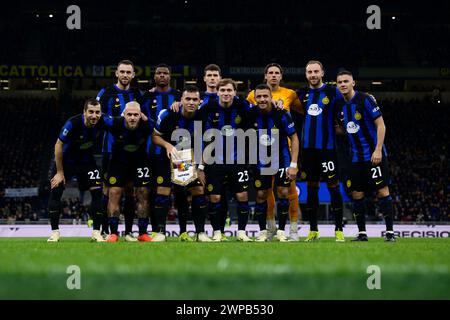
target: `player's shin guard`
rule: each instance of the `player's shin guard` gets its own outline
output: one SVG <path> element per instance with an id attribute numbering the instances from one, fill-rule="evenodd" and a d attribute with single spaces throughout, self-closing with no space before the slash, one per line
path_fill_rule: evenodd
<path id="1" fill-rule="evenodd" d="M 260 231 L 266 230 L 267 216 L 267 212 L 268 208 L 267 201 L 266 201 L 262 203 L 256 203 L 255 208 L 255 215 L 258 221 L 259 225 Z"/>
<path id="2" fill-rule="evenodd" d="M 221 201 L 220 199 L 221 205 L 219 212 L 220 229 L 222 233 L 224 233 L 226 222 L 226 220 L 228 216 L 228 200 L 226 190 L 223 191 L 221 195 Z"/>
<path id="3" fill-rule="evenodd" d="M 61 184 L 55 188 L 51 189 L 50 193 L 49 206 L 48 211 L 49 209 L 49 214 L 51 225 L 52 230 L 58 230 L 59 228 L 60 211 L 61 207 L 61 198 L 64 190 L 64 186 Z"/>
<path id="4" fill-rule="evenodd" d="M 165 233 L 166 225 L 166 220 L 167 214 L 169 210 L 170 204 L 170 200 L 169 196 L 163 195 L 157 195 L 155 201 L 155 213 L 157 225 L 155 232 L 161 233 Z"/>
<path id="5" fill-rule="evenodd" d="M 385 220 L 386 226 L 386 231 L 393 231 L 393 205 L 392 198 L 390 195 L 385 197 L 378 199 L 379 203 L 379 207 L 381 212 L 382 213 Z"/>
<path id="6" fill-rule="evenodd" d="M 174 190 L 175 203 L 177 208 L 179 225 L 180 229 L 180 234 L 186 232 L 187 220 L 188 213 L 189 209 L 189 204 L 187 200 L 186 194 L 182 188 L 175 187 Z"/>
<path id="7" fill-rule="evenodd" d="M 277 202 L 277 212 L 279 223 L 279 230 L 285 230 L 286 223 L 289 211 L 289 199 L 287 198 L 279 198 Z"/>
<path id="8" fill-rule="evenodd" d="M 147 234 L 147 232 L 149 221 L 148 217 L 142 218 L 143 217 L 139 218 L 138 217 L 138 221 L 139 235 Z"/>
<path id="9" fill-rule="evenodd" d="M 99 188 L 91 190 L 90 190 L 92 201 L 91 199 L 90 212 L 91 216 L 93 220 L 93 230 L 100 230 L 101 225 L 103 220 L 103 216 L 104 214 L 102 210 L 102 190 Z"/>
<path id="10" fill-rule="evenodd" d="M 101 225 L 102 233 L 110 234 L 109 233 L 109 228 L 108 221 L 107 208 L 109 200 L 109 199 L 108 195 L 103 194 L 102 197 L 101 209 L 102 211 L 102 220 Z"/>
<path id="11" fill-rule="evenodd" d="M 125 222 L 125 234 L 131 233 L 132 232 L 133 224 L 135 213 L 135 201 L 133 196 L 125 196 L 123 211 Z"/>
<path id="12" fill-rule="evenodd" d="M 119 221 L 119 217 L 109 217 L 108 221 L 111 232 L 111 234 L 115 234 L 118 235 L 118 229 Z"/>
<path id="13" fill-rule="evenodd" d="M 309 218 L 310 224 L 310 231 L 318 231 L 318 218 L 319 198 L 318 194 L 319 192 L 319 188 L 317 187 L 308 186 L 307 189 L 307 201 L 306 208 L 307 214 Z"/>
<path id="14" fill-rule="evenodd" d="M 366 208 L 366 203 L 364 198 L 356 200 L 353 201 L 353 203 L 354 217 L 356 221 L 358 226 L 359 232 L 365 232 L 366 230 L 365 217 L 367 209 Z"/>
<path id="15" fill-rule="evenodd" d="M 206 199 L 204 195 L 198 195 L 192 197 L 192 212 L 196 233 L 204 232 L 205 230 L 204 229 L 206 214 L 208 210 L 207 203 Z"/>
<path id="16" fill-rule="evenodd" d="M 329 188 L 329 190 L 331 198 L 331 211 L 333 212 L 335 219 L 335 231 L 342 231 L 343 229 L 343 203 L 342 196 L 340 192 L 339 186 L 337 186 L 333 188 Z"/>
<path id="17" fill-rule="evenodd" d="M 249 207 L 248 201 L 238 201 L 237 207 L 238 219 L 238 230 L 245 230 L 248 222 L 250 208 Z"/>

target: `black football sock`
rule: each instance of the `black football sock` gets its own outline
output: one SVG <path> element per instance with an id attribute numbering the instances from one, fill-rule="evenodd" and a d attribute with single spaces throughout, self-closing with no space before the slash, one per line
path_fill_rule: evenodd
<path id="1" fill-rule="evenodd" d="M 103 194 L 102 197 L 102 208 L 101 206 L 102 214 L 102 220 L 101 225 L 102 233 L 110 234 L 109 233 L 109 228 L 108 221 L 107 208 L 109 200 L 109 198 L 107 195 Z"/>
<path id="2" fill-rule="evenodd" d="M 138 221 L 139 235 L 143 235 L 148 233 L 147 232 L 149 221 L 148 217 L 144 218 L 138 218 Z"/>
<path id="3" fill-rule="evenodd" d="M 174 190 L 175 204 L 177 208 L 178 215 L 178 219 L 180 230 L 180 234 L 186 232 L 188 214 L 189 210 L 189 204 L 187 200 L 186 194 L 182 188 L 175 187 Z"/>
<path id="4" fill-rule="evenodd" d="M 111 234 L 114 234 L 119 235 L 118 232 L 119 218 L 117 217 L 109 217 L 108 221 L 111 232 Z"/>
<path id="5" fill-rule="evenodd" d="M 266 230 L 268 228 L 266 227 L 267 221 L 267 201 L 265 201 L 261 203 L 256 203 L 255 208 L 255 215 L 258 221 L 260 231 Z"/>
<path id="6" fill-rule="evenodd" d="M 151 191 L 150 194 L 150 198 L 149 202 L 150 206 L 150 221 L 152 229 L 152 232 L 156 232 L 158 224 L 157 225 L 157 220 L 155 212 L 155 200 L 157 195 L 155 192 Z"/>
<path id="7" fill-rule="evenodd" d="M 50 222 L 51 222 L 51 229 L 54 230 L 58 230 L 59 228 L 60 213 L 61 207 L 61 198 L 64 191 L 64 187 L 61 183 L 60 185 L 52 189 L 51 188 L 50 195 L 49 204 L 48 206 Z"/>
<path id="8" fill-rule="evenodd" d="M 224 233 L 226 222 L 228 215 L 228 201 L 227 194 L 226 190 L 224 190 L 221 195 L 221 201 L 220 199 L 221 205 L 221 207 L 219 212 L 220 220 L 220 229 L 222 233 Z"/>
<path id="9" fill-rule="evenodd" d="M 318 217 L 319 199 L 318 192 L 319 194 L 319 189 L 318 187 L 314 187 L 308 186 L 307 189 L 307 198 L 306 211 L 309 218 L 310 226 L 310 231 L 318 231 Z"/>
<path id="10" fill-rule="evenodd" d="M 161 195 L 157 195 L 155 201 L 155 214 L 157 222 L 157 226 L 155 232 L 161 233 L 165 234 L 166 224 L 166 220 L 167 216 L 170 206 L 170 200 L 169 196 Z"/>
<path id="11" fill-rule="evenodd" d="M 356 200 L 353 201 L 353 203 L 354 217 L 357 223 L 359 232 L 366 232 L 366 225 L 365 220 L 366 210 L 366 203 L 364 198 Z"/>
<path id="12" fill-rule="evenodd" d="M 217 203 L 209 202 L 209 216 L 211 224 L 212 227 L 214 231 L 219 231 L 220 229 L 220 218 L 219 213 L 221 206 L 220 202 Z"/>
<path id="13" fill-rule="evenodd" d="M 385 197 L 377 199 L 379 200 L 379 206 L 381 213 L 382 213 L 385 220 L 386 226 L 386 231 L 393 231 L 393 205 L 392 198 L 390 195 Z"/>
<path id="14" fill-rule="evenodd" d="M 237 203 L 238 223 L 238 230 L 245 230 L 248 222 L 249 214 L 249 206 L 248 201 L 238 201 Z"/>
<path id="15" fill-rule="evenodd" d="M 342 196 L 340 192 L 339 186 L 337 186 L 333 188 L 329 188 L 330 195 L 331 199 L 331 211 L 333 212 L 335 220 L 335 231 L 343 231 L 343 205 Z"/>
<path id="16" fill-rule="evenodd" d="M 280 230 L 284 231 L 285 229 L 287 219 L 289 212 L 289 207 L 290 203 L 288 198 L 279 198 L 277 202 L 277 214 L 279 222 L 279 230 Z"/>
<path id="17" fill-rule="evenodd" d="M 100 230 L 103 218 L 102 203 L 102 190 L 100 188 L 89 191 L 91 192 L 91 199 L 92 197 L 90 208 L 90 214 L 93 220 L 93 230 Z"/>
<path id="18" fill-rule="evenodd" d="M 204 228 L 206 215 L 208 210 L 208 208 L 206 199 L 204 195 L 198 195 L 192 197 L 192 213 L 195 227 L 196 233 L 204 232 L 205 230 Z"/>

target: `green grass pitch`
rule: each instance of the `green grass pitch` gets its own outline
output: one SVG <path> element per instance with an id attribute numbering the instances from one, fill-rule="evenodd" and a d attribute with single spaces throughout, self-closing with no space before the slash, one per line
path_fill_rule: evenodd
<path id="1" fill-rule="evenodd" d="M 62 238 L 59 243 L 46 243 L 44 238 L 0 238 L 0 299 L 450 299 L 450 238 L 404 238 L 395 243 L 386 243 L 380 238 L 372 238 L 366 243 L 335 243 L 334 238 L 323 238 L 315 243 L 294 242 L 290 243 L 238 243 L 233 241 L 225 243 L 181 243 L 173 239 L 166 243 L 91 243 L 85 238 Z M 71 265 L 78 265 L 81 271 L 81 290 L 68 290 L 66 283 L 69 275 L 66 268 Z M 381 289 L 369 290 L 367 286 L 367 268 L 371 265 L 378 265 L 381 271 Z"/>

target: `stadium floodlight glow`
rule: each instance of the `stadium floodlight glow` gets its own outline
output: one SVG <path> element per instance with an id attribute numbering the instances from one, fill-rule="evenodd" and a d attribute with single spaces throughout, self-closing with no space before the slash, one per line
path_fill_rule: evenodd
<path id="1" fill-rule="evenodd" d="M 442 102 L 439 100 L 436 102 L 439 104 Z"/>
<path id="2" fill-rule="evenodd" d="M 9 80 L 2 80 L 4 79 L 0 80 L 0 83 L 9 83 Z"/>
<path id="3" fill-rule="evenodd" d="M 372 85 L 382 85 L 382 82 L 380 81 L 374 81 L 373 80 Z"/>
<path id="4" fill-rule="evenodd" d="M 38 19 L 40 15 L 38 14 L 36 14 L 36 16 Z"/>
<path id="5" fill-rule="evenodd" d="M 49 14 L 49 17 L 52 18 L 53 18 L 53 14 Z"/>
<path id="6" fill-rule="evenodd" d="M 7 87 L 3 87 L 3 90 L 9 90 L 11 88 Z"/>
<path id="7" fill-rule="evenodd" d="M 394 16 L 392 16 L 392 20 L 395 20 L 397 18 Z"/>
<path id="8" fill-rule="evenodd" d="M 184 84 L 194 84 L 198 83 L 194 80 L 189 80 L 184 82 L 186 83 Z"/>
<path id="9" fill-rule="evenodd" d="M 42 83 L 56 83 L 56 81 L 54 80 L 41 80 Z"/>
<path id="10" fill-rule="evenodd" d="M 57 88 L 53 87 L 46 87 L 48 88 L 44 88 L 44 90 L 48 90 L 53 91 L 57 90 Z"/>
<path id="11" fill-rule="evenodd" d="M 149 83 L 149 80 L 138 80 L 138 83 Z"/>

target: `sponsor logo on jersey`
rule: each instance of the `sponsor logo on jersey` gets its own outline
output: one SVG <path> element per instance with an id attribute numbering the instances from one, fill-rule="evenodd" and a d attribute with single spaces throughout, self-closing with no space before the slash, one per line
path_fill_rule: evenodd
<path id="1" fill-rule="evenodd" d="M 262 134 L 260 138 L 260 144 L 264 146 L 271 146 L 275 141 L 275 140 L 272 136 L 272 138 L 268 135 L 266 134 Z"/>
<path id="2" fill-rule="evenodd" d="M 62 134 L 65 136 L 68 134 L 68 130 L 66 128 L 64 129 Z"/>
<path id="3" fill-rule="evenodd" d="M 376 107 L 372 110 L 373 113 L 377 113 L 375 112 L 379 111 L 380 108 L 378 106 Z"/>
<path id="4" fill-rule="evenodd" d="M 221 134 L 224 136 L 232 136 L 234 134 L 234 130 L 231 125 L 226 125 L 224 126 L 223 126 L 221 130 Z"/>
<path id="5" fill-rule="evenodd" d="M 346 129 L 348 133 L 353 134 L 357 133 L 360 129 L 360 126 L 352 121 L 351 121 L 347 123 L 347 127 Z"/>
<path id="6" fill-rule="evenodd" d="M 318 106 L 318 104 L 311 104 L 308 109 L 308 114 L 312 116 L 317 116 L 321 114 L 323 110 L 323 109 Z"/>

